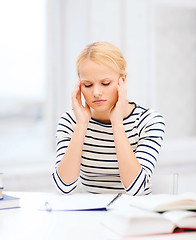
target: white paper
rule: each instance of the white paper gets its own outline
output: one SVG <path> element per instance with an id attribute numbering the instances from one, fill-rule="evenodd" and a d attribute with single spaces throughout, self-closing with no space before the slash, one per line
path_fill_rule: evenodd
<path id="1" fill-rule="evenodd" d="M 57 211 L 65 211 L 90 210 L 94 210 L 104 208 L 106 208 L 108 204 L 116 195 L 112 194 L 84 194 L 78 193 L 80 194 L 75 194 L 62 196 L 58 196 L 52 199 L 44 201 L 46 202 L 41 206 L 40 210 Z"/>

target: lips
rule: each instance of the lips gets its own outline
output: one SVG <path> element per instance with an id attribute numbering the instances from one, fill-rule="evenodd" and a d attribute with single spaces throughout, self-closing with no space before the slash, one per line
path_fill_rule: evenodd
<path id="1" fill-rule="evenodd" d="M 106 100 L 98 99 L 100 100 L 94 100 L 93 103 L 96 104 L 100 104 L 106 102 Z"/>

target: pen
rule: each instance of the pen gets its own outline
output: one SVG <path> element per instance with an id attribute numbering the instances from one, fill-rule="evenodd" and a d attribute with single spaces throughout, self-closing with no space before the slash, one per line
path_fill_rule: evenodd
<path id="1" fill-rule="evenodd" d="M 108 203 L 107 206 L 108 207 L 109 206 L 115 201 L 122 195 L 122 193 L 118 193 L 116 197 L 115 195 L 115 198 L 111 200 L 112 201 Z"/>

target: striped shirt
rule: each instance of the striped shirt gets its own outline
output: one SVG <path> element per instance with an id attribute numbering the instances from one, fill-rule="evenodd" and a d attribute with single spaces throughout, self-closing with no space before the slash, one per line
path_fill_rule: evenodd
<path id="1" fill-rule="evenodd" d="M 128 188 L 124 187 L 119 174 L 118 162 L 115 149 L 114 138 L 112 130 L 112 125 L 109 123 L 104 123 L 92 118 L 91 118 L 86 132 L 81 159 L 80 177 L 70 184 L 66 184 L 61 178 L 57 170 L 58 165 L 66 151 L 72 136 L 76 122 L 73 110 L 67 112 L 62 115 L 58 124 L 56 138 L 57 142 L 56 147 L 56 162 L 53 174 L 53 178 L 57 187 L 62 193 L 67 194 L 74 192 L 80 182 L 85 191 L 93 193 L 114 193 L 125 192 L 132 195 L 145 195 L 151 193 L 151 177 L 157 162 L 157 158 L 160 150 L 163 139 L 165 127 L 165 123 L 163 118 L 160 114 L 153 110 L 144 108 L 133 103 L 130 104 L 135 104 L 135 107 L 131 113 L 123 121 L 124 128 L 134 153 L 141 166 L 141 170 Z"/>

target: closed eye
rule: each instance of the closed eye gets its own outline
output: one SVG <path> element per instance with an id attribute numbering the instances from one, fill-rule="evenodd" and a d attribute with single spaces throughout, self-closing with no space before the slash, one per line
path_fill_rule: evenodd
<path id="1" fill-rule="evenodd" d="M 91 87 L 93 85 L 91 84 L 85 84 L 84 86 L 87 88 Z"/>
<path id="2" fill-rule="evenodd" d="M 92 84 L 85 84 L 83 85 L 87 88 L 89 88 L 94 85 Z M 101 83 L 103 86 L 107 86 L 111 83 L 109 82 L 105 82 Z"/>
<path id="3" fill-rule="evenodd" d="M 111 83 L 109 82 L 105 83 L 102 83 L 102 85 L 107 86 Z"/>

